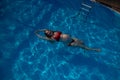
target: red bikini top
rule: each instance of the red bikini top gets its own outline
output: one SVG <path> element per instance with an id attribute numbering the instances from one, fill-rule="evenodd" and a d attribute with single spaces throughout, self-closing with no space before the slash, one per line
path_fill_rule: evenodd
<path id="1" fill-rule="evenodd" d="M 56 31 L 53 37 L 56 41 L 59 41 L 60 40 L 60 36 L 62 33 L 58 31 L 57 33 Z"/>

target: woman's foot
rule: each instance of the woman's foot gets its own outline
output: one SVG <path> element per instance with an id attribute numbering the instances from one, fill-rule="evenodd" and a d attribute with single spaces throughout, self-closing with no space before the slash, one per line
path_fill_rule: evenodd
<path id="1" fill-rule="evenodd" d="M 98 49 L 94 49 L 95 51 L 100 52 L 102 50 Z"/>

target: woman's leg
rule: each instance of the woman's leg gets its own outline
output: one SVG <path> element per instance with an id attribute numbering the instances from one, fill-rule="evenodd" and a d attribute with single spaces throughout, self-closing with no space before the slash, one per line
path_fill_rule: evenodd
<path id="1" fill-rule="evenodd" d="M 100 49 L 94 48 L 90 48 L 85 45 L 84 45 L 83 41 L 79 40 L 74 38 L 74 42 L 71 43 L 71 46 L 77 46 L 83 49 L 87 50 L 91 50 L 95 51 L 100 52 Z"/>
<path id="2" fill-rule="evenodd" d="M 99 49 L 95 48 L 90 48 L 82 44 L 77 45 L 86 50 L 91 50 L 95 51 L 100 52 L 100 49 L 98 48 Z"/>

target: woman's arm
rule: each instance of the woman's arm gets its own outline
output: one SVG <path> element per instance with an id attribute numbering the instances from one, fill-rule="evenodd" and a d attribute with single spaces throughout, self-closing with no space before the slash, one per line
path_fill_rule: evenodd
<path id="1" fill-rule="evenodd" d="M 48 29 L 39 29 L 35 31 L 35 33 L 42 32 Z"/>

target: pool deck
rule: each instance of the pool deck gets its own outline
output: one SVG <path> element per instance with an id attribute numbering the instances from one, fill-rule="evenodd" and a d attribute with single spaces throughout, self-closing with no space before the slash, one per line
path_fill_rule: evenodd
<path id="1" fill-rule="evenodd" d="M 96 1 L 111 8 L 119 12 L 120 14 L 120 0 L 94 0 Z"/>

